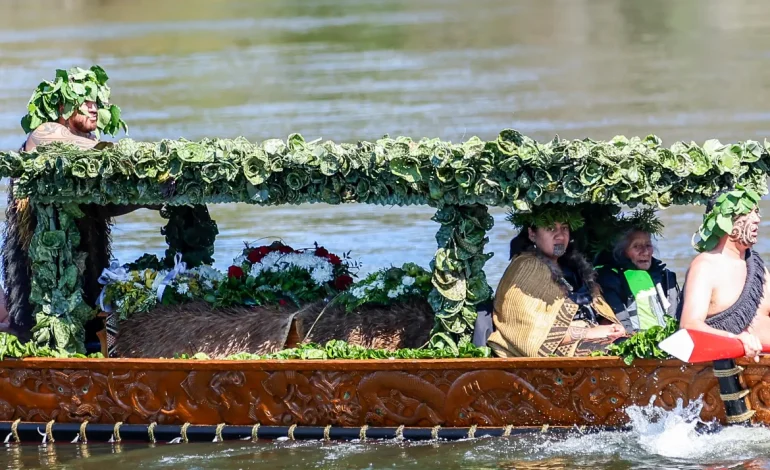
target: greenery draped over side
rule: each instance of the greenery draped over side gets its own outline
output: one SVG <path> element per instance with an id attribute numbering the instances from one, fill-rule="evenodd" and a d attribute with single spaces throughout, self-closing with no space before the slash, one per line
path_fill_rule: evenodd
<path id="1" fill-rule="evenodd" d="M 124 139 L 104 148 L 82 151 L 61 142 L 39 147 L 30 153 L 0 152 L 0 177 L 13 177 L 16 198 L 30 197 L 38 209 L 38 227 L 30 253 L 33 263 L 33 302 L 37 313 L 36 343 L 75 353 L 82 351 L 82 326 L 92 313 L 82 300 L 80 285 L 84 266 L 83 255 L 74 252 L 78 235 L 72 219 L 79 217 L 76 203 L 167 204 L 165 233 L 169 246 L 166 263 L 181 251 L 190 265 L 210 263 L 216 228 L 204 204 L 240 202 L 264 205 L 311 203 L 365 203 L 385 205 L 429 205 L 436 208 L 438 250 L 431 264 L 433 289 L 429 299 L 437 317 L 430 346 L 457 354 L 469 344 L 476 315 L 476 305 L 490 298 L 491 290 L 484 275 L 486 233 L 493 226 L 487 207 L 510 207 L 519 212 L 541 204 L 565 204 L 616 208 L 622 205 L 662 208 L 672 205 L 703 203 L 719 190 L 739 184 L 760 194 L 767 193 L 766 176 L 770 166 L 770 143 L 751 141 L 725 145 L 713 139 L 702 144 L 678 142 L 666 148 L 656 136 L 626 138 L 619 136 L 607 141 L 554 139 L 543 144 L 512 130 L 503 130 L 494 140 L 484 141 L 476 137 L 456 144 L 435 139 L 383 138 L 374 142 L 340 143 L 304 140 L 300 134 L 291 134 L 286 141 L 272 138 L 255 144 L 244 139 L 165 140 L 153 143 Z"/>

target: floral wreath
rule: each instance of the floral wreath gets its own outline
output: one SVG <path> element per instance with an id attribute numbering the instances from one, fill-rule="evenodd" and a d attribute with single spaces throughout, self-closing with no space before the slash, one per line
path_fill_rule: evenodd
<path id="1" fill-rule="evenodd" d="M 734 222 L 736 218 L 749 213 L 758 206 L 761 196 L 755 191 L 738 184 L 734 188 L 718 196 L 712 210 L 703 215 L 703 221 L 698 230 L 693 237 L 693 247 L 700 252 L 712 250 L 722 237 L 732 232 Z M 698 242 L 694 241 L 695 236 L 699 237 Z"/>
<path id="2" fill-rule="evenodd" d="M 44 81 L 40 83 L 33 93 L 28 103 L 28 113 L 21 120 L 21 125 L 25 133 L 29 133 L 39 126 L 47 122 L 55 122 L 61 117 L 68 119 L 78 110 L 84 113 L 81 109 L 86 101 L 92 101 L 96 103 L 98 110 L 96 135 L 97 139 L 102 132 L 111 135 L 116 135 L 121 128 L 127 133 L 128 129 L 126 124 L 121 118 L 120 108 L 115 105 L 109 104 L 110 89 L 107 85 L 108 75 L 100 66 L 94 65 L 88 71 L 78 67 L 72 68 L 68 71 L 58 69 L 54 81 Z"/>
<path id="3" fill-rule="evenodd" d="M 506 220 L 512 223 L 514 227 L 520 230 L 528 227 L 549 228 L 553 228 L 556 223 L 567 224 L 572 232 L 584 226 L 585 220 L 579 209 L 562 205 L 553 205 L 547 204 L 542 206 L 535 206 L 531 211 L 523 212 L 517 212 L 511 209 L 507 215 Z"/>

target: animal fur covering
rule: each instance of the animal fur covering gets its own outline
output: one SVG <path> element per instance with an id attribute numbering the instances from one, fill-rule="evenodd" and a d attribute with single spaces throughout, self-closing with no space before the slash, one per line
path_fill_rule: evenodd
<path id="1" fill-rule="evenodd" d="M 31 266 L 28 251 L 32 236 L 36 227 L 36 217 L 31 206 L 26 199 L 17 200 L 13 195 L 13 181 L 11 180 L 8 187 L 8 202 L 6 210 L 6 220 L 2 250 L 2 264 L 6 304 L 9 315 L 10 330 L 18 336 L 23 342 L 31 339 L 31 329 L 34 325 L 34 319 L 29 299 L 31 288 Z"/>
<path id="2" fill-rule="evenodd" d="M 434 320 L 432 310 L 426 301 L 383 307 L 363 307 L 349 314 L 342 307 L 333 305 L 326 308 L 323 302 L 309 304 L 300 309 L 279 306 L 237 307 L 213 309 L 204 301 L 172 306 L 160 306 L 148 312 L 134 316 L 120 323 L 120 331 L 117 343 L 118 357 L 148 358 L 173 357 L 177 354 L 205 353 L 212 358 L 223 358 L 236 353 L 266 354 L 293 346 L 290 336 L 296 338 L 298 342 L 324 344 L 330 340 L 337 339 L 365 347 L 391 350 L 420 347 L 428 341 Z"/>

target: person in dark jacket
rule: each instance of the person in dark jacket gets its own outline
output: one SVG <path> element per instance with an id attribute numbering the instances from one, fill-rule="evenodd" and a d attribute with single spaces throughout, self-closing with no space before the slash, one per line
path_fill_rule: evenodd
<path id="1" fill-rule="evenodd" d="M 675 273 L 667 269 L 665 264 L 653 256 L 654 247 L 652 241 L 652 234 L 639 228 L 633 228 L 624 232 L 617 241 L 611 253 L 604 253 L 597 258 L 598 281 L 605 299 L 612 308 L 629 335 L 656 326 L 665 326 L 666 316 L 675 317 L 680 295 L 680 291 Z"/>

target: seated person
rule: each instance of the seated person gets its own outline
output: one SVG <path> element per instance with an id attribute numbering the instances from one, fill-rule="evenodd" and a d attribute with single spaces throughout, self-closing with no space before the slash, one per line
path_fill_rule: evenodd
<path id="1" fill-rule="evenodd" d="M 657 326 L 666 326 L 666 316 L 675 317 L 680 292 L 675 273 L 667 269 L 664 264 L 653 256 L 652 229 L 636 224 L 622 234 L 617 241 L 611 253 L 603 253 L 597 260 L 598 281 L 604 298 L 611 307 L 629 335 Z"/>
<path id="2" fill-rule="evenodd" d="M 536 207 L 534 213 L 515 213 L 509 219 L 522 230 L 511 242 L 511 261 L 500 282 L 495 296 L 493 319 L 495 331 L 489 336 L 488 345 L 500 357 L 531 356 L 573 356 L 588 355 L 595 350 L 601 350 L 625 335 L 625 331 L 608 305 L 601 296 L 592 266 L 570 245 L 570 231 L 582 227 L 583 219 L 574 209 L 555 207 Z"/>
<path id="3" fill-rule="evenodd" d="M 695 247 L 700 252 L 691 263 L 686 276 L 680 307 L 677 313 L 681 328 L 703 331 L 722 336 L 737 338 L 743 343 L 745 356 L 757 359 L 763 344 L 770 344 L 770 289 L 767 282 L 767 270 L 760 256 L 753 248 L 758 239 L 759 221 L 759 194 L 739 188 L 718 193 L 708 202 L 702 225 L 697 233 L 700 238 Z M 719 224 L 715 223 L 718 217 L 722 219 Z"/>

